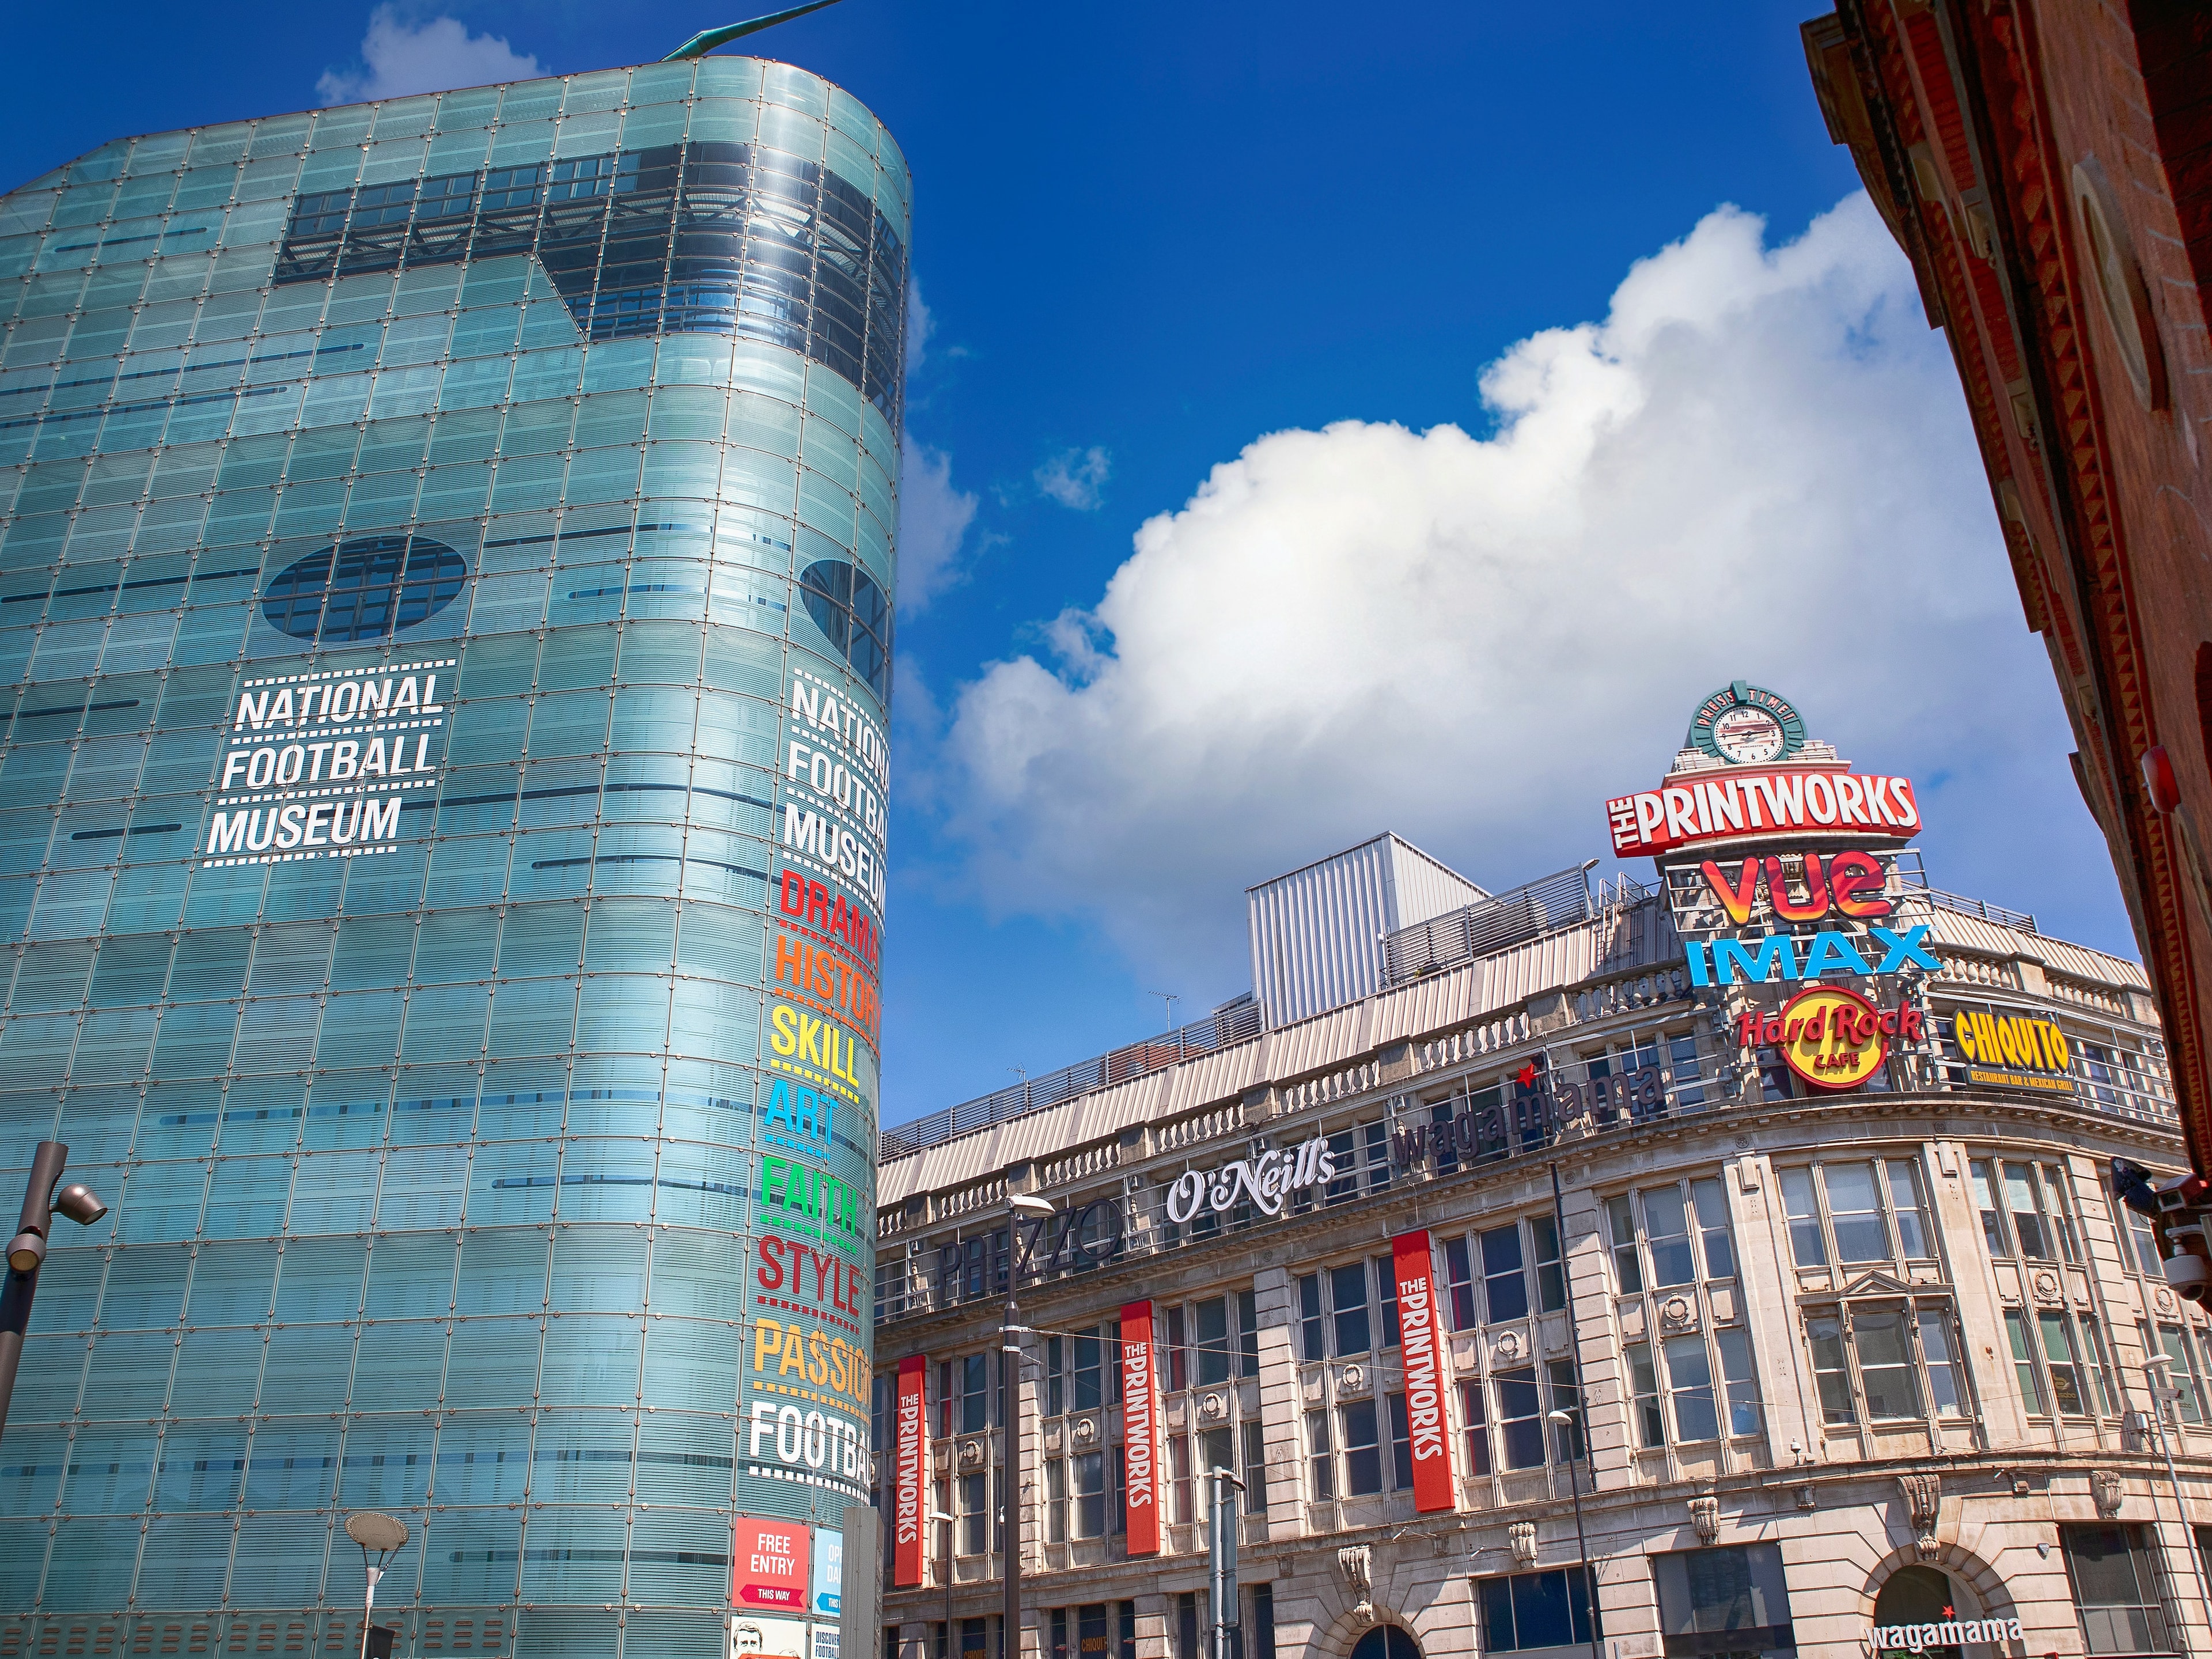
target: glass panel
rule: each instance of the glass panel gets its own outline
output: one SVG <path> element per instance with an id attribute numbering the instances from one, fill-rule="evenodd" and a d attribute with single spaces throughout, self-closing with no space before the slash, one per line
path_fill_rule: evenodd
<path id="1" fill-rule="evenodd" d="M 1926 1259 L 1932 1256 L 1931 1237 L 1925 1215 L 1917 1166 L 1907 1160 L 1890 1160 L 1887 1167 L 1891 1207 L 1904 1255 L 1909 1259 Z"/>
<path id="2" fill-rule="evenodd" d="M 1735 1271 L 1729 1221 L 1728 1204 L 1723 1183 L 1717 1178 L 1703 1178 L 1692 1182 L 1692 1197 L 1699 1229 L 1705 1273 L 1711 1279 L 1734 1278 Z"/>
<path id="3" fill-rule="evenodd" d="M 1965 1409 L 1958 1382 L 1959 1374 L 1954 1356 L 1948 1311 L 1924 1308 L 1917 1314 L 1922 1354 L 1928 1376 L 1932 1402 L 1938 1415 L 1953 1416 L 1962 1414 Z"/>
<path id="4" fill-rule="evenodd" d="M 2086 1415 L 2088 1410 L 2087 1393 L 2083 1387 L 2068 1316 L 2062 1313 L 2045 1312 L 2038 1315 L 2044 1354 L 2057 1411 L 2063 1415 Z"/>
<path id="5" fill-rule="evenodd" d="M 1494 1323 L 1526 1317 L 1528 1311 L 1528 1298 L 1523 1266 L 1522 1242 L 1517 1224 L 1482 1232 L 1479 1237 L 1485 1281 L 1485 1297 L 1490 1321 Z"/>
<path id="6" fill-rule="evenodd" d="M 1634 1213 L 1631 1200 L 1624 1195 L 1607 1200 L 1607 1209 L 1613 1246 L 1613 1255 L 1620 1290 L 1624 1293 L 1638 1293 L 1644 1288 L 1638 1252 Z"/>
<path id="7" fill-rule="evenodd" d="M 1372 1346 L 1367 1304 L 1367 1270 L 1364 1262 L 1329 1269 L 1331 1304 L 1334 1323 L 1335 1352 L 1340 1356 L 1367 1353 Z"/>
<path id="8" fill-rule="evenodd" d="M 1647 1189 L 1641 1194 L 1654 1287 L 1664 1288 L 1693 1283 L 1696 1274 L 1689 1235 L 1689 1217 L 1681 1190 L 1677 1186 Z"/>
<path id="9" fill-rule="evenodd" d="M 2014 1231 L 2020 1242 L 2021 1255 L 2033 1259 L 2051 1260 L 2053 1251 L 2041 1214 L 2038 1186 L 2033 1165 L 2008 1162 L 2003 1165 L 2005 1201 Z"/>
<path id="10" fill-rule="evenodd" d="M 2009 1255 L 2009 1247 L 1989 1160 L 1976 1159 L 1970 1164 L 1970 1174 L 1986 1246 L 1993 1255 Z"/>
<path id="11" fill-rule="evenodd" d="M 1760 1431 L 1760 1400 L 1748 1332 L 1741 1328 L 1727 1328 L 1716 1333 L 1716 1340 L 1721 1353 L 1729 1411 L 1729 1432 L 1732 1435 L 1750 1435 Z"/>
<path id="12" fill-rule="evenodd" d="M 1851 1424 L 1857 1420 L 1844 1353 L 1840 1318 L 1834 1316 L 1819 1316 L 1808 1318 L 1807 1330 L 1825 1422 L 1834 1424 Z"/>
<path id="13" fill-rule="evenodd" d="M 1719 1430 L 1713 1389 L 1711 1360 L 1702 1335 L 1667 1339 L 1665 1350 L 1676 1436 L 1684 1442 L 1718 1438 Z"/>
<path id="14" fill-rule="evenodd" d="M 1656 1375 L 1649 1345 L 1642 1342 L 1626 1345 L 1623 1352 L 1627 1364 L 1640 1444 L 1646 1449 L 1656 1448 L 1665 1442 L 1663 1414 L 1659 1400 Z"/>
<path id="15" fill-rule="evenodd" d="M 1382 1485 L 1376 1403 L 1372 1399 L 1350 1402 L 1340 1407 L 1343 1438 L 1346 1491 L 1349 1496 L 1369 1495 L 1381 1492 Z"/>
<path id="16" fill-rule="evenodd" d="M 1778 1170 L 1789 1224 L 1795 1264 L 1802 1268 L 1827 1266 L 1826 1249 L 1820 1223 L 1810 1170 L 1802 1168 L 1788 1168 Z"/>
<path id="17" fill-rule="evenodd" d="M 1542 1411 L 1534 1367 L 1524 1367 L 1498 1372 L 1493 1379 L 1497 1389 L 1500 1438 L 1506 1468 L 1513 1469 L 1540 1467 L 1546 1462 L 1540 1419 Z"/>
<path id="18" fill-rule="evenodd" d="M 2040 1381 L 2033 1359 L 2026 1316 L 2020 1310 L 2007 1310 L 2004 1315 L 2008 1342 L 2014 1363 L 2016 1383 L 2024 1408 L 2032 1415 L 2044 1414 L 2045 1410 Z"/>
<path id="19" fill-rule="evenodd" d="M 1838 1259 L 1847 1264 L 1887 1261 L 1892 1254 L 1875 1182 L 1869 1164 L 1855 1163 L 1822 1165 L 1821 1171 Z"/>

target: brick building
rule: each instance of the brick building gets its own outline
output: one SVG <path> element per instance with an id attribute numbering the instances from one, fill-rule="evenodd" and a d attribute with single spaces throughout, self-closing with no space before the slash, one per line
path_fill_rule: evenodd
<path id="1" fill-rule="evenodd" d="M 2212 399 L 2204 286 L 2212 275 L 2212 21 L 2185 0 L 1845 0 L 1803 27 L 1812 76 L 1833 138 L 1847 146 L 1875 203 L 1913 264 L 1931 325 L 1945 329 L 1954 351 L 2030 627 L 2045 637 L 2078 744 L 2074 763 L 2084 798 L 2106 836 L 2165 1018 L 2185 1130 L 2197 1169 L 2212 1169 L 2212 1079 L 2206 1046 L 2212 979 L 2212 484 L 2204 464 Z"/>

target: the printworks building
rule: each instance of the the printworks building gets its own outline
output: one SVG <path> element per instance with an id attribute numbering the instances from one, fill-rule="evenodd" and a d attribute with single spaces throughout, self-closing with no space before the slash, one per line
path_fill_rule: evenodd
<path id="1" fill-rule="evenodd" d="M 955 1516 L 906 1540 L 884 1607 L 907 1659 L 996 1653 L 999 1592 L 988 1509 L 1009 1456 L 994 1373 L 1009 1194 L 1041 1195 L 1058 1215 L 1018 1230 L 1021 1322 L 1035 1328 L 1019 1397 L 1026 1649 L 1048 1659 L 1200 1659 L 1209 1632 L 1204 1474 L 1224 1467 L 1246 1482 L 1238 1615 L 1247 1659 L 1518 1655 L 1552 1659 L 1931 1653 L 1950 1658 L 2212 1652 L 2193 1549 L 2162 1455 L 2145 1359 L 2180 1387 L 2171 1445 L 2191 1522 L 2212 1524 L 2212 1358 L 2204 1316 L 2169 1288 L 2150 1221 L 2114 1201 L 2111 1159 L 2169 1173 L 2184 1162 L 2152 998 L 2136 964 L 2041 935 L 2031 919 L 1929 887 L 1911 845 L 1920 811 L 1910 780 L 1852 771 L 1773 694 L 1738 684 L 1710 698 L 1662 785 L 1606 804 L 1615 850 L 1646 876 L 1589 888 L 1586 867 L 1472 901 L 1418 851 L 1389 836 L 1253 890 L 1254 1002 L 1010 1094 L 884 1133 L 878 1262 L 878 1373 L 921 1399 L 916 1433 L 878 1472 L 896 1512 Z M 1581 1587 L 1577 1493 L 1595 1595 Z M 883 1381 L 885 1445 L 901 1422 Z"/>
<path id="2" fill-rule="evenodd" d="M 833 1632 L 838 1514 L 865 1491 L 877 981 L 909 176 L 893 139 L 850 94 L 790 66 L 730 57 L 536 81 L 117 141 L 0 199 L 0 1192 L 49 1134 L 113 1209 L 110 1224 L 56 1241 L 0 1457 L 0 1653 L 349 1652 L 359 1639 L 362 1562 L 333 1517 L 364 1507 L 399 1516 L 414 1536 L 378 1595 L 403 1654 L 794 1652 Z"/>

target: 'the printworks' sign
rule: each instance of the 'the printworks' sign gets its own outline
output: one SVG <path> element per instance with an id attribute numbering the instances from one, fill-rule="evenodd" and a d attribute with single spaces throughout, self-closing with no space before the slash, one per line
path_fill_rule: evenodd
<path id="1" fill-rule="evenodd" d="M 1402 1345 L 1401 1350 L 1413 1484 L 1417 1510 L 1425 1513 L 1456 1509 L 1448 1435 L 1445 1389 L 1451 1370 L 1437 1296 L 1433 1255 L 1429 1232 L 1420 1230 L 1393 1237 L 1392 1250 Z"/>
<path id="2" fill-rule="evenodd" d="M 925 1391 L 927 1361 L 926 1355 L 909 1355 L 899 1361 L 895 1430 L 894 1586 L 920 1586 L 924 1577 L 924 1498 L 927 1485 L 927 1449 Z"/>
<path id="3" fill-rule="evenodd" d="M 1157 1554 L 1160 1547 L 1157 1375 L 1157 1351 L 1153 1332 L 1153 1304 L 1149 1299 L 1126 1304 L 1121 1316 L 1125 1470 L 1124 1497 L 1127 1553 L 1132 1556 Z"/>
<path id="4" fill-rule="evenodd" d="M 1653 856 L 1682 848 L 1764 834 L 1844 834 L 1907 840 L 1922 826 L 1910 781 L 1901 776 L 1853 775 L 1839 769 L 1769 768 L 1696 777 L 1607 801 L 1607 810 L 1613 851 L 1618 856 Z"/>

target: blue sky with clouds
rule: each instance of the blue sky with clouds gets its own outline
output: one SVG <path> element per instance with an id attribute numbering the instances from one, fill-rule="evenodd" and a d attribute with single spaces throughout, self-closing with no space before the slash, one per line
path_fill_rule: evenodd
<path id="1" fill-rule="evenodd" d="M 2069 778 L 2066 726 L 2040 643 L 2025 631 L 1948 355 L 1813 101 L 1792 9 L 1713 0 L 1693 20 L 1626 5 L 1030 4 L 849 0 L 749 43 L 841 82 L 890 125 L 916 175 L 915 268 L 930 326 L 909 388 L 884 1119 L 896 1122 L 1158 1030 L 1167 991 L 1184 1018 L 1246 988 L 1242 888 L 1389 827 L 1497 888 L 1603 853 L 1603 797 L 1651 782 L 1704 691 L 1739 676 L 1774 684 L 1857 763 L 1921 780 L 1931 880 L 2037 914 L 2047 931 L 2135 954 L 2105 851 Z M 18 8 L 0 78 L 0 188 L 115 137 L 369 95 L 644 61 L 746 11 L 641 4 L 221 5 Z"/>

